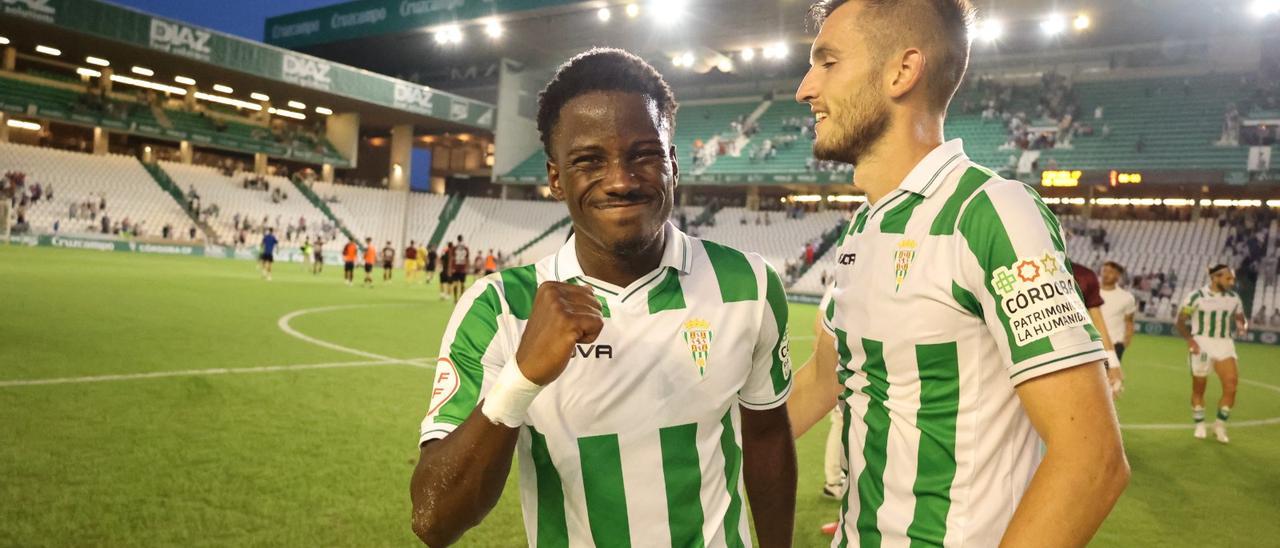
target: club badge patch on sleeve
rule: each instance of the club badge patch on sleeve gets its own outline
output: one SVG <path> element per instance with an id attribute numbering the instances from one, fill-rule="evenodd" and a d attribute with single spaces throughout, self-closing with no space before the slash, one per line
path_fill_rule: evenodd
<path id="1" fill-rule="evenodd" d="M 1083 326 L 1089 323 L 1089 315 L 1077 291 L 1075 281 L 1066 265 L 1065 254 L 1055 251 L 1046 251 L 1038 256 L 1021 258 L 1009 266 L 996 269 L 992 275 L 991 284 L 998 296 L 997 302 L 1006 318 L 1016 346 L 1022 346 L 1060 332 Z"/>

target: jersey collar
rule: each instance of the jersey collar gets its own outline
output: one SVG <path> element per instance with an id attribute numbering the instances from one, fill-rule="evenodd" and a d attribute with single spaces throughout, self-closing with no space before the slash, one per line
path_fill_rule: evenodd
<path id="1" fill-rule="evenodd" d="M 662 270 L 668 267 L 674 268 L 682 273 L 689 273 L 692 262 L 689 237 L 668 221 L 664 226 L 665 241 L 663 254 L 657 270 Z M 576 255 L 576 233 L 561 246 L 555 256 L 553 275 L 557 281 L 564 282 L 585 277 L 584 273 Z"/>
<path id="2" fill-rule="evenodd" d="M 927 155 L 913 168 L 902 182 L 898 188 L 927 198 L 941 186 L 943 181 L 953 168 L 967 160 L 961 139 L 955 139 L 945 142 L 935 148 Z"/>

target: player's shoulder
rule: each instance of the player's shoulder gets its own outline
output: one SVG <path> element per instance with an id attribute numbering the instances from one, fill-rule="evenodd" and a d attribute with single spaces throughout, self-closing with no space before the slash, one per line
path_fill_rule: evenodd
<path id="1" fill-rule="evenodd" d="M 735 247 L 711 240 L 685 235 L 687 251 L 690 255 L 690 259 L 708 261 L 714 271 L 725 271 L 729 273 L 749 273 L 754 276 L 758 276 L 775 269 L 762 255 L 756 252 L 739 249 Z"/>

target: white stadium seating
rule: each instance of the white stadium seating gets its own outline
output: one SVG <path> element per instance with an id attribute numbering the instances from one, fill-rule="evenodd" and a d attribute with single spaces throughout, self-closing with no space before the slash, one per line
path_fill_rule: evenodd
<path id="1" fill-rule="evenodd" d="M 364 238 L 371 238 L 377 247 L 381 247 L 388 240 L 397 249 L 401 249 L 404 243 L 413 237 L 405 238 L 405 220 L 409 212 L 409 201 L 407 192 L 395 192 L 383 189 L 315 182 L 312 187 L 313 191 L 324 199 L 334 195 L 340 200 L 336 203 L 328 202 L 328 207 L 354 234 L 363 243 Z"/>
<path id="2" fill-rule="evenodd" d="M 301 245 L 302 239 L 296 236 L 292 242 L 287 241 L 287 226 L 299 224 L 300 219 L 305 219 L 308 237 L 314 235 L 326 219 L 324 213 L 315 208 L 286 178 L 275 176 L 265 177 L 272 188 L 282 190 L 287 197 L 274 204 L 270 192 L 245 188 L 242 181 L 253 176 L 249 173 L 240 173 L 227 177 L 213 167 L 165 162 L 159 164 L 185 195 L 193 188 L 199 197 L 201 210 L 215 204 L 220 210 L 216 217 L 204 219 L 214 228 L 223 243 L 229 244 L 235 241 L 238 231 L 234 224 L 237 214 L 242 222 L 246 217 L 254 228 L 247 237 L 249 245 L 257 245 L 262 234 L 258 229 L 266 218 L 266 224 L 274 229 L 277 237 L 283 246 L 296 247 Z"/>
<path id="3" fill-rule="evenodd" d="M 144 236 L 159 237 L 164 225 L 170 224 L 184 239 L 193 223 L 178 203 L 157 184 L 136 158 L 120 155 L 96 155 L 0 142 L 0 172 L 24 172 L 26 185 L 39 184 L 43 188 L 53 187 L 54 199 L 41 201 L 27 208 L 26 216 L 33 232 L 52 232 L 56 221 L 60 233 L 101 233 L 101 213 L 95 222 L 86 217 L 73 219 L 69 216 L 72 204 L 90 201 L 97 203 L 104 197 L 107 203 L 106 213 L 113 223 L 127 219 L 132 223 L 143 223 Z M 10 212 L 11 222 L 16 219 L 16 208 Z"/>

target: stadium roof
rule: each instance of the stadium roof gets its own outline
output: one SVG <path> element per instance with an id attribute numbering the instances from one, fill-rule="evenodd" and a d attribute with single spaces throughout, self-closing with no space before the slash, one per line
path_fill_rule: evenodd
<path id="1" fill-rule="evenodd" d="M 129 75 L 131 65 L 141 66 L 155 71 L 148 81 L 173 86 L 178 75 L 194 79 L 202 91 L 216 84 L 230 86 L 235 92 L 223 94 L 242 101 L 250 101 L 249 93 L 264 93 L 283 108 L 288 100 L 305 103 L 308 116 L 314 116 L 317 105 L 338 112 L 360 112 L 362 126 L 377 128 L 410 123 L 423 132 L 491 130 L 494 117 L 492 105 L 327 60 L 244 39 L 178 21 L 95 0 L 5 0 L 0 17 L 6 38 L 23 52 L 32 52 L 37 44 L 59 49 L 62 53 L 53 61 L 91 68 L 85 61 L 90 56 L 108 60 L 116 74 Z"/>
<path id="2" fill-rule="evenodd" d="M 265 41 L 379 72 L 439 86 L 458 86 L 449 80 L 474 79 L 475 67 L 486 73 L 500 57 L 539 67 L 553 65 L 597 44 L 624 48 L 652 59 L 667 59 L 659 66 L 669 77 L 682 78 L 674 73 L 716 73 L 723 62 L 733 63 L 733 72 L 748 78 L 796 76 L 807 66 L 807 47 L 812 37 L 804 14 L 809 0 L 385 0 L 357 0 L 270 18 L 264 25 Z M 975 0 L 981 18 L 999 20 L 1004 34 L 996 43 L 975 42 L 975 60 L 989 53 L 1036 53 L 1199 38 L 1250 31 L 1246 2 L 1208 3 L 1196 0 L 1067 0 L 1048 5 L 1040 0 Z M 1068 27 L 1061 33 L 1049 37 L 1040 25 L 1052 15 L 1060 16 Z M 790 46 L 785 60 L 764 60 L 761 47 L 782 44 Z M 674 71 L 670 60 L 687 51 L 697 58 L 691 71 Z M 438 43 L 436 33 L 458 25 L 461 40 Z M 493 20 L 504 28 L 498 39 L 486 37 L 485 28 Z M 1086 29 L 1072 30 L 1076 17 L 1083 14 L 1089 18 Z M 634 3 L 639 11 L 634 18 L 626 16 L 624 6 Z M 749 47 L 756 54 L 753 61 L 742 60 L 740 53 Z M 608 22 L 597 17 L 601 8 L 611 10 Z"/>

